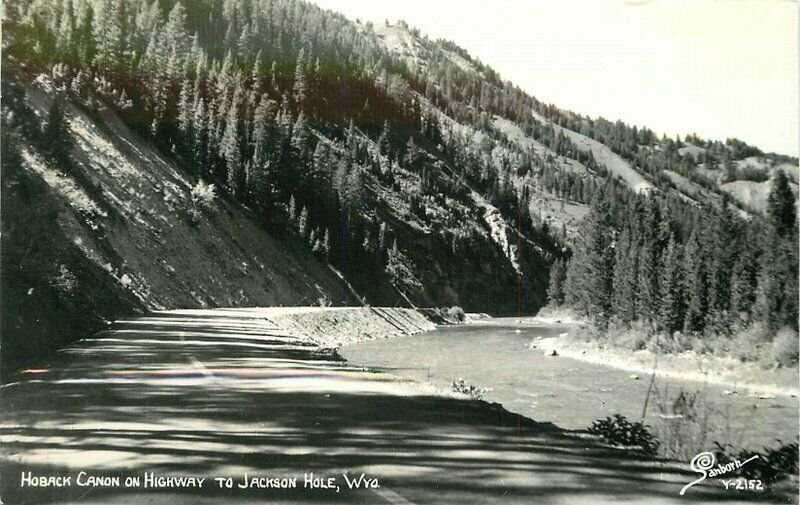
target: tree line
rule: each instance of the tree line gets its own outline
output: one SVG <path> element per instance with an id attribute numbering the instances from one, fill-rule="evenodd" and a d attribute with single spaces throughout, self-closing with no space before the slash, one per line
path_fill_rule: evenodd
<path id="1" fill-rule="evenodd" d="M 613 322 L 629 326 L 636 321 L 642 321 L 655 331 L 667 333 L 731 335 L 757 322 L 763 323 L 773 333 L 782 327 L 798 328 L 798 240 L 795 196 L 784 173 L 776 170 L 768 203 L 767 216 L 744 219 L 737 217 L 727 201 L 719 208 L 694 208 L 682 205 L 661 194 L 623 196 L 613 191 L 613 184 L 608 184 L 594 195 L 588 216 L 570 257 L 557 260 L 552 267 L 548 295 L 551 304 L 570 306 L 603 329 Z"/>

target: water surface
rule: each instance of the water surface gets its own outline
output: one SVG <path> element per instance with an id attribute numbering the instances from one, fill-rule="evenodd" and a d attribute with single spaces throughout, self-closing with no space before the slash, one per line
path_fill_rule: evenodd
<path id="1" fill-rule="evenodd" d="M 650 375 L 641 375 L 638 381 L 631 378 L 631 372 L 561 357 L 545 356 L 541 351 L 527 347 L 538 336 L 557 336 L 567 330 L 561 325 L 519 325 L 512 319 L 499 319 L 487 324 L 442 327 L 432 332 L 410 336 L 364 342 L 343 347 L 340 352 L 351 364 L 390 369 L 397 374 L 420 380 L 425 380 L 448 390 L 455 379 L 462 378 L 469 384 L 488 389 L 484 399 L 501 403 L 508 409 L 539 421 L 548 421 L 566 429 L 586 429 L 594 420 L 619 413 L 635 421 L 641 418 L 650 380 Z M 776 439 L 795 442 L 798 431 L 798 399 L 789 397 L 759 399 L 745 394 L 731 395 L 728 387 L 699 382 L 657 377 L 647 410 L 646 422 L 652 425 L 668 423 L 662 415 L 674 415 L 673 403 L 680 392 L 697 395 L 695 414 L 708 417 L 708 449 L 712 449 L 714 440 L 729 442 L 738 447 L 758 448 L 777 445 Z"/>

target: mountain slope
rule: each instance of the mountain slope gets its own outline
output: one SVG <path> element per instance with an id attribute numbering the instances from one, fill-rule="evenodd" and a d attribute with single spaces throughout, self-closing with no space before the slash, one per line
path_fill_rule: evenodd
<path id="1" fill-rule="evenodd" d="M 332 303 L 359 303 L 416 306 L 462 305 L 466 310 L 499 313 L 534 312 L 546 303 L 551 266 L 568 262 L 586 234 L 580 223 L 602 199 L 610 203 L 613 234 L 623 227 L 625 206 L 653 209 L 651 227 L 669 231 L 680 245 L 714 227 L 728 192 L 737 195 L 740 213 L 759 219 L 763 197 L 753 198 L 736 188 L 741 184 L 773 178 L 795 160 L 762 152 L 737 140 L 660 139 L 650 130 L 583 116 L 537 101 L 452 42 L 430 39 L 404 24 L 363 25 L 300 0 L 14 0 L 8 3 L 3 28 L 3 171 L 15 175 L 4 185 L 3 254 L 3 279 L 22 301 L 33 284 L 63 308 L 51 311 L 51 321 L 101 321 L 117 313 L 80 297 L 95 292 L 111 293 L 108 304 L 122 312 L 160 308 Z M 4 308 L 28 314 L 6 340 L 23 349 L 24 331 L 38 317 L 32 297 L 26 309 Z M 31 265 L 27 245 L 46 235 L 59 244 L 51 250 L 71 252 L 67 263 L 43 246 Z M 41 226 L 25 230 L 26 207 Z M 77 338 L 82 330 L 61 328 L 64 339 Z"/>
<path id="2" fill-rule="evenodd" d="M 125 126 L 108 109 L 100 112 L 101 121 L 74 107 L 69 107 L 66 115 L 74 144 L 72 152 L 76 168 L 68 171 L 48 160 L 40 147 L 30 142 L 20 142 L 22 172 L 3 170 L 3 372 L 45 356 L 53 346 L 96 330 L 105 322 L 133 312 L 178 307 L 297 305 L 324 303 L 359 303 L 348 296 L 342 300 L 342 283 L 331 269 L 321 264 L 305 248 L 272 239 L 253 218 L 251 212 L 221 196 L 216 198 L 193 219 L 192 184 L 176 167 Z M 52 211 L 46 224 L 22 209 L 42 204 L 25 202 L 19 188 L 34 183 Z M 29 103 L 36 114 L 45 116 L 53 97 L 40 90 L 28 87 Z M 52 242 L 24 251 L 29 233 L 33 244 L 46 234 Z"/>

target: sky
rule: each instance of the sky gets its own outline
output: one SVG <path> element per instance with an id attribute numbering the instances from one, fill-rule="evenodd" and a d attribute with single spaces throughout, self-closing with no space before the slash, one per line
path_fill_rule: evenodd
<path id="1" fill-rule="evenodd" d="M 767 151 L 797 156 L 800 136 L 798 129 L 800 84 L 798 80 L 798 3 L 791 0 L 369 0 L 311 0 L 322 7 L 340 12 L 350 18 L 379 23 L 403 19 L 432 38 L 450 39 L 536 98 L 585 115 L 623 121 L 672 136 L 695 133 L 708 140 L 735 137 Z"/>

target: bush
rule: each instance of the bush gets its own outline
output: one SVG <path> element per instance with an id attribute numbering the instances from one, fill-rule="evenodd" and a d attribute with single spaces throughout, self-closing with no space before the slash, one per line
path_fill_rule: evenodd
<path id="1" fill-rule="evenodd" d="M 189 212 L 192 222 L 197 222 L 200 216 L 202 210 L 211 208 L 216 195 L 214 184 L 208 184 L 201 180 L 191 189 L 191 200 L 192 206 Z"/>
<path id="2" fill-rule="evenodd" d="M 646 323 L 642 321 L 638 320 L 632 322 L 629 327 L 623 324 L 612 324 L 609 328 L 608 332 L 609 338 L 614 345 L 622 348 L 636 351 L 645 349 L 650 339 L 651 332 Z"/>
<path id="3" fill-rule="evenodd" d="M 608 442 L 612 444 L 628 447 L 637 447 L 646 455 L 650 457 L 655 457 L 659 446 L 659 442 L 656 438 L 642 422 L 631 422 L 626 418 L 620 414 L 616 414 L 612 417 L 608 417 L 594 422 L 588 430 L 588 432 L 601 437 Z"/>
<path id="4" fill-rule="evenodd" d="M 452 391 L 459 393 L 464 394 L 475 400 L 483 400 L 487 389 L 477 388 L 476 386 L 466 383 L 463 378 L 460 378 L 452 383 Z"/>
<path id="5" fill-rule="evenodd" d="M 735 460 L 743 462 L 755 456 L 759 456 L 742 467 L 733 471 L 734 475 L 748 479 L 758 479 L 768 484 L 773 483 L 798 474 L 798 443 L 782 444 L 778 441 L 780 445 L 776 448 L 770 449 L 765 448 L 763 452 L 744 450 L 735 451 L 731 445 L 722 445 L 715 442 L 716 449 L 715 454 L 717 462 L 723 466 Z"/>
<path id="6" fill-rule="evenodd" d="M 676 331 L 671 335 L 660 333 L 654 334 L 649 340 L 646 347 L 653 352 L 666 353 L 668 354 L 685 352 L 694 348 L 693 337 L 685 335 L 680 332 Z"/>
<path id="7" fill-rule="evenodd" d="M 215 196 L 215 184 L 208 184 L 201 180 L 191 189 L 192 205 L 198 208 L 209 208 L 212 206 Z"/>
<path id="8" fill-rule="evenodd" d="M 452 306 L 447 310 L 447 314 L 448 318 L 459 323 L 464 322 L 466 318 L 464 310 L 459 306 Z"/>
<path id="9" fill-rule="evenodd" d="M 701 391 L 690 392 L 680 388 L 676 395 L 671 395 L 668 388 L 662 391 L 654 386 L 653 393 L 653 399 L 656 411 L 655 415 L 656 419 L 655 432 L 660 442 L 659 454 L 668 459 L 687 460 L 697 453 L 704 451 L 715 419 L 711 407 L 707 402 L 705 394 Z"/>
<path id="10" fill-rule="evenodd" d="M 798 363 L 798 358 L 800 343 L 798 339 L 798 333 L 790 327 L 783 327 L 777 334 L 772 345 L 772 353 L 775 361 L 785 366 L 790 366 Z"/>
<path id="11" fill-rule="evenodd" d="M 742 362 L 753 361 L 757 361 L 763 354 L 764 347 L 769 340 L 769 331 L 763 323 L 757 322 L 737 333 L 729 343 L 729 351 L 733 357 Z"/>

